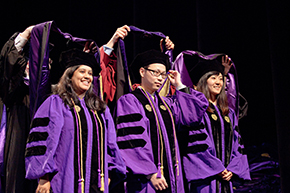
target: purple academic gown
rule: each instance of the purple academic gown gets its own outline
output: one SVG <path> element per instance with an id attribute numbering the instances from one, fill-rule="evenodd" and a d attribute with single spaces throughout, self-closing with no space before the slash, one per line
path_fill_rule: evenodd
<path id="1" fill-rule="evenodd" d="M 76 123 L 75 121 L 76 115 L 66 106 L 58 95 L 52 95 L 40 106 L 35 115 L 26 148 L 26 178 L 31 179 L 39 178 L 45 174 L 49 173 L 51 180 L 51 188 L 54 193 L 79 192 L 76 185 L 79 177 L 79 171 L 75 171 L 75 161 L 79 163 L 78 154 L 75 150 L 76 133 L 75 128 Z M 109 170 L 115 170 L 125 175 L 126 170 L 125 165 L 121 157 L 116 141 L 116 134 L 113 119 L 108 108 L 100 116 L 102 120 L 104 128 L 104 157 L 105 193 L 109 192 L 108 187 L 108 180 Z M 85 118 L 81 118 L 81 120 L 87 119 L 81 123 L 83 128 L 83 122 L 87 123 L 87 136 L 85 144 L 87 143 L 86 150 L 84 153 L 85 157 L 84 166 L 85 193 L 91 192 L 89 187 L 93 184 L 98 184 L 98 182 L 91 182 L 92 175 L 93 144 L 93 122 L 90 113 L 85 104 L 84 100 L 80 100 L 81 111 L 84 114 Z M 93 171 L 95 176 L 97 171 Z"/>
<path id="2" fill-rule="evenodd" d="M 162 115 L 166 110 L 163 106 L 167 106 L 170 110 L 172 112 L 173 122 L 177 124 L 187 125 L 201 120 L 202 116 L 197 116 L 200 114 L 202 115 L 205 111 L 208 104 L 207 100 L 202 93 L 195 91 L 190 95 L 177 90 L 175 95 L 171 98 L 157 97 L 158 92 L 155 92 L 155 101 L 148 92 L 147 95 L 152 103 L 149 108 L 150 101 L 148 100 L 144 103 L 136 97 L 136 93 L 142 96 L 146 96 L 145 91 L 138 87 L 132 92 L 123 96 L 118 100 L 116 112 L 117 120 L 117 139 L 120 150 L 129 172 L 127 182 L 127 192 L 156 192 L 147 176 L 158 172 L 158 168 L 156 162 L 153 150 L 152 133 L 154 132 L 150 127 L 151 121 L 158 119 L 162 133 L 165 151 L 166 153 L 166 160 L 168 167 L 163 169 L 169 178 L 166 180 L 172 192 L 176 192 L 180 193 L 184 192 L 183 181 L 179 151 L 178 145 L 172 139 L 175 134 L 175 129 L 169 128 L 165 126 L 171 121 L 171 118 L 164 120 Z M 150 119 L 147 116 L 148 111 L 152 112 L 154 107 L 157 115 Z M 178 168 L 176 163 L 176 159 L 179 159 Z M 172 157 L 172 153 L 176 155 Z"/>
<path id="3" fill-rule="evenodd" d="M 199 126 L 191 127 L 189 130 L 187 153 L 183 158 L 183 165 L 187 181 L 189 182 L 189 188 L 190 192 L 208 193 L 221 192 L 221 183 L 216 181 L 218 178 L 217 174 L 225 170 L 231 171 L 236 176 L 245 180 L 250 180 L 249 167 L 247 157 L 243 152 L 244 147 L 242 142 L 237 123 L 238 123 L 234 110 L 230 108 L 230 112 L 227 116 L 223 116 L 216 106 L 210 104 L 215 108 L 215 112 L 213 113 L 206 112 Z M 232 182 L 231 181 L 227 184 L 228 188 L 228 192 L 233 192 Z"/>

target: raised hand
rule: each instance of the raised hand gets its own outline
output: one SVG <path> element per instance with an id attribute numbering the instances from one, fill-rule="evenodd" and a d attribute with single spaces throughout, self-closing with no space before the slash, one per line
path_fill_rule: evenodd
<path id="1" fill-rule="evenodd" d="M 224 73 L 226 76 L 229 71 L 232 65 L 231 59 L 227 56 L 229 55 L 224 55 L 226 56 L 222 56 L 222 65 L 226 68 L 224 69 Z"/>
<path id="2" fill-rule="evenodd" d="M 124 39 L 128 34 L 129 31 L 130 33 L 130 27 L 126 25 L 123 26 L 118 28 L 117 29 L 115 33 L 114 33 L 112 37 L 106 45 L 107 46 L 111 48 L 113 48 L 115 44 L 118 40 L 119 38 Z"/>
<path id="3" fill-rule="evenodd" d="M 176 88 L 182 85 L 183 85 L 181 81 L 181 77 L 179 72 L 174 70 L 169 70 L 169 74 L 168 77 L 172 85 L 176 87 Z"/>
<path id="4" fill-rule="evenodd" d="M 169 39 L 169 35 L 168 37 L 167 35 L 165 39 L 161 39 L 160 42 L 160 48 L 163 53 L 163 49 L 162 44 L 164 40 L 165 42 L 165 46 L 167 50 L 173 50 L 175 46 L 173 42 Z"/>

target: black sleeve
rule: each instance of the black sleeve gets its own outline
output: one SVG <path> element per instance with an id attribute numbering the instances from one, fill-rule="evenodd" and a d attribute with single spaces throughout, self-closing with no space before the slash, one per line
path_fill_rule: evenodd
<path id="1" fill-rule="evenodd" d="M 179 91 L 189 94 L 190 94 L 190 90 L 189 87 L 186 87 L 179 90 Z"/>
<path id="2" fill-rule="evenodd" d="M 15 97 L 15 93 L 16 91 L 23 81 L 23 77 L 27 62 L 27 60 L 24 56 L 24 53 L 19 53 L 14 45 L 14 41 L 17 36 L 20 33 L 14 33 L 2 48 L 0 58 L 0 96 L 4 103 L 5 104 L 9 103 Z"/>

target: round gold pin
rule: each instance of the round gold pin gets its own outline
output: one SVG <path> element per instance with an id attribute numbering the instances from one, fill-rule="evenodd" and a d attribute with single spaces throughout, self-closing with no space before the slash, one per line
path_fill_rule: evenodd
<path id="1" fill-rule="evenodd" d="M 216 115 L 215 114 L 211 114 L 212 119 L 216 121 L 218 119 Z"/>
<path id="2" fill-rule="evenodd" d="M 230 120 L 228 116 L 225 116 L 225 121 L 229 123 L 230 123 Z"/>
<path id="3" fill-rule="evenodd" d="M 75 109 L 78 113 L 82 110 L 81 109 L 78 105 L 75 105 Z"/>
<path id="4" fill-rule="evenodd" d="M 145 107 L 147 111 L 151 112 L 152 110 L 151 106 L 148 104 L 146 104 Z"/>
<path id="5" fill-rule="evenodd" d="M 160 108 L 165 111 L 167 110 L 165 106 L 164 105 L 160 105 Z"/>

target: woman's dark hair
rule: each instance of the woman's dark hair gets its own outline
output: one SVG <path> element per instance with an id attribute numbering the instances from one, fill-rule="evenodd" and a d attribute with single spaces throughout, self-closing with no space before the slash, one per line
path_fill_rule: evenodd
<path id="1" fill-rule="evenodd" d="M 209 89 L 207 85 L 207 80 L 210 76 L 214 75 L 218 75 L 221 73 L 216 71 L 215 71 L 212 71 L 205 73 L 200 79 L 196 86 L 196 90 L 202 92 L 209 101 L 210 97 L 210 93 Z M 228 102 L 227 97 L 225 91 L 225 83 L 224 83 L 221 90 L 220 94 L 217 95 L 217 105 L 221 110 L 223 115 L 227 115 L 229 112 Z M 214 111 L 214 110 L 209 104 L 207 111 L 213 113 Z"/>
<path id="2" fill-rule="evenodd" d="M 78 99 L 77 95 L 73 88 L 71 79 L 74 73 L 81 65 L 78 65 L 67 68 L 60 79 L 58 83 L 53 89 L 53 94 L 55 94 L 59 95 L 62 100 L 63 100 L 65 104 L 72 108 L 74 106 L 71 100 L 72 98 L 75 103 L 79 100 Z M 84 99 L 86 104 L 89 109 L 95 110 L 98 112 L 102 112 L 106 109 L 106 105 L 104 101 L 103 101 L 94 93 L 93 88 L 93 84 L 91 84 L 90 88 L 87 90 Z"/>

